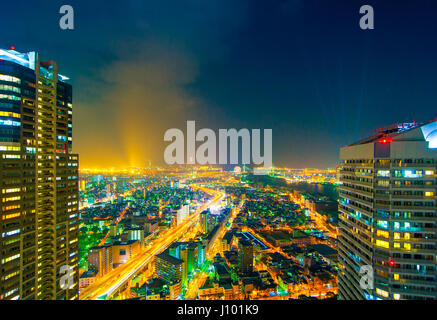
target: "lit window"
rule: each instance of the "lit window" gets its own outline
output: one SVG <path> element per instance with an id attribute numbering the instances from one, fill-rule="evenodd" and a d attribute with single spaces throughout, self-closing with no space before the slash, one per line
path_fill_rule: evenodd
<path id="1" fill-rule="evenodd" d="M 393 294 L 394 301 L 395 300 L 400 300 L 400 294 Z"/>
<path id="2" fill-rule="evenodd" d="M 4 215 L 2 217 L 2 220 L 5 220 L 15 218 L 20 216 L 20 213 L 16 213 L 12 214 Z"/>
<path id="3" fill-rule="evenodd" d="M 0 151 L 20 151 L 20 147 L 6 146 L 0 146 Z"/>
<path id="4" fill-rule="evenodd" d="M 2 193 L 4 193 L 2 194 L 7 193 L 20 192 L 21 189 L 19 188 L 12 188 L 8 189 L 2 189 Z"/>
<path id="5" fill-rule="evenodd" d="M 10 91 L 18 93 L 21 93 L 21 89 L 17 87 L 8 85 L 0 84 L 0 90 L 6 91 Z"/>
<path id="6" fill-rule="evenodd" d="M 380 220 L 377 221 L 377 226 L 383 229 L 388 229 L 388 221 Z"/>
<path id="7" fill-rule="evenodd" d="M 376 292 L 377 294 L 386 298 L 388 298 L 389 294 L 388 292 L 378 288 L 376 288 Z"/>
<path id="8" fill-rule="evenodd" d="M 0 94 L 0 99 L 7 99 L 16 101 L 20 101 L 21 99 L 22 98 L 14 95 Z"/>
<path id="9" fill-rule="evenodd" d="M 12 112 L 0 111 L 0 116 L 8 117 L 19 118 L 21 117 L 21 115 L 17 113 Z"/>
<path id="10" fill-rule="evenodd" d="M 17 127 L 21 125 L 21 122 L 17 121 L 5 120 L 0 119 L 0 125 L 9 126 L 15 126 Z"/>
<path id="11" fill-rule="evenodd" d="M 387 248 L 389 248 L 389 242 L 380 240 L 376 240 L 376 245 L 380 247 Z"/>
<path id="12" fill-rule="evenodd" d="M 21 80 L 18 78 L 12 76 L 0 74 L 0 80 L 5 81 L 17 83 L 21 83 Z"/>
<path id="13" fill-rule="evenodd" d="M 387 231 L 377 230 L 377 236 L 387 238 L 389 238 L 389 232 Z"/>
<path id="14" fill-rule="evenodd" d="M 377 172 L 377 176 L 382 177 L 389 177 L 390 175 L 390 171 L 388 170 L 378 170 Z"/>
<path id="15" fill-rule="evenodd" d="M 404 173 L 404 177 L 407 178 L 418 178 L 423 177 L 423 171 L 421 170 L 405 170 Z"/>

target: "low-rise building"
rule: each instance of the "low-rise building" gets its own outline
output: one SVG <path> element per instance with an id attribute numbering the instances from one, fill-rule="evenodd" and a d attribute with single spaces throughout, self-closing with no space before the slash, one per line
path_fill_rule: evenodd
<path id="1" fill-rule="evenodd" d="M 93 269 L 86 271 L 80 276 L 79 281 L 79 289 L 81 289 L 93 284 L 96 280 L 98 272 L 96 269 Z"/>

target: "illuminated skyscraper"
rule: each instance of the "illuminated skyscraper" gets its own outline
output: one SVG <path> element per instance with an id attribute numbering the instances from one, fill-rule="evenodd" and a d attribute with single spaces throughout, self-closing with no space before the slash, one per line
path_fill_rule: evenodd
<path id="1" fill-rule="evenodd" d="M 430 122 L 422 125 L 414 124 L 400 124 L 380 130 L 377 135 L 342 148 L 340 152 L 341 164 L 340 177 L 341 181 L 339 213 L 340 223 L 339 254 L 340 258 L 339 293 L 341 299 L 437 299 L 436 243 L 437 221 L 436 197 L 437 191 L 437 122 Z M 364 265 L 370 266 L 374 276 L 374 281 L 368 281 L 368 271 L 359 274 Z"/>
<path id="2" fill-rule="evenodd" d="M 20 53 L 14 50 L 0 50 L 0 196 L 1 200 L 0 243 L 1 276 L 0 283 L 0 299 L 76 299 L 78 286 L 78 179 L 78 155 L 71 154 L 72 138 L 72 86 L 67 83 L 68 78 L 59 74 L 57 65 L 55 61 L 42 62 L 38 53 Z M 74 268 L 73 279 L 71 289 L 62 289 L 60 285 L 61 274 L 60 269 L 64 264 Z"/>
<path id="3" fill-rule="evenodd" d="M 239 266 L 240 270 L 244 273 L 249 273 L 253 271 L 253 263 L 254 257 L 253 248 L 253 244 L 249 241 L 245 239 L 241 238 L 238 243 L 238 252 Z"/>
<path id="4" fill-rule="evenodd" d="M 83 178 L 79 180 L 79 191 L 85 191 L 86 189 L 86 180 Z"/>
<path id="5" fill-rule="evenodd" d="M 208 220 L 209 212 L 210 211 L 206 210 L 202 212 L 201 211 L 200 218 L 200 223 L 201 231 L 203 234 L 207 234 L 209 230 L 208 229 Z"/>

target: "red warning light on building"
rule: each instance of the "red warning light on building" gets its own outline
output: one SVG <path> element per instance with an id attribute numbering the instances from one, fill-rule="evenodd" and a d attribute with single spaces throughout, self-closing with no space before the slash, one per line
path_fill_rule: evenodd
<path id="1" fill-rule="evenodd" d="M 382 138 L 378 140 L 378 142 L 384 144 L 390 143 L 394 140 L 390 137 L 384 137 L 386 138 Z"/>

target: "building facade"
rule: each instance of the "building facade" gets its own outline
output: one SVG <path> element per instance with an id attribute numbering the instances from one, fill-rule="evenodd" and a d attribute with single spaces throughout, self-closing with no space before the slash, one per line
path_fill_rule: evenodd
<path id="1" fill-rule="evenodd" d="M 254 250 L 253 245 L 251 242 L 243 238 L 241 238 L 238 243 L 238 252 L 239 268 L 241 272 L 245 273 L 249 273 L 253 271 Z"/>
<path id="2" fill-rule="evenodd" d="M 168 250 L 162 253 L 155 256 L 155 272 L 158 277 L 162 279 L 168 283 L 181 283 L 185 280 L 186 276 L 184 273 L 184 260 L 176 258 L 168 254 Z"/>
<path id="3" fill-rule="evenodd" d="M 140 252 L 141 248 L 141 243 L 137 240 L 129 240 L 127 241 L 117 241 L 112 244 L 112 262 L 115 267 L 121 264 L 125 263 Z"/>
<path id="4" fill-rule="evenodd" d="M 8 50 L 0 49 L 0 201 L 1 205 L 0 238 L 0 258 L 1 264 L 0 299 L 78 299 L 78 155 L 71 153 L 72 141 L 72 86 L 67 83 L 68 78 L 59 74 L 57 63 L 53 61 L 43 62 L 37 52 L 21 53 L 12 49 Z M 60 283 L 65 265 L 70 266 L 68 273 L 73 276 L 73 282 L 68 282 L 68 289 L 61 288 Z"/>
<path id="5" fill-rule="evenodd" d="M 109 244 L 104 244 L 106 245 L 98 246 L 90 248 L 88 255 L 88 268 L 92 268 L 97 270 L 97 275 L 95 276 L 101 277 L 113 270 L 113 247 Z"/>
<path id="6" fill-rule="evenodd" d="M 203 234 L 207 234 L 209 230 L 208 229 L 208 220 L 209 212 L 210 211 L 206 210 L 202 212 L 201 211 L 200 218 L 200 225 L 201 231 Z"/>
<path id="7" fill-rule="evenodd" d="M 430 122 L 425 124 L 400 124 L 382 129 L 374 136 L 341 149 L 340 189 L 339 220 L 339 257 L 341 271 L 339 275 L 339 294 L 341 299 L 354 299 L 367 300 L 382 299 L 398 300 L 437 299 L 436 259 L 437 247 L 437 210 L 436 206 L 437 194 L 437 122 Z M 373 272 L 373 281 L 367 281 L 369 277 Z"/>

